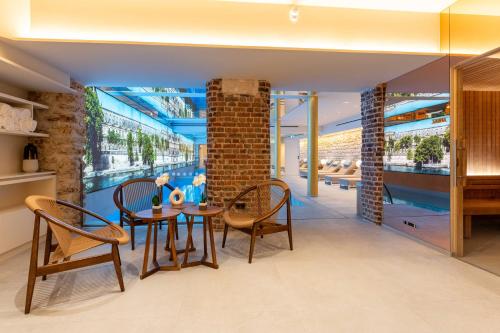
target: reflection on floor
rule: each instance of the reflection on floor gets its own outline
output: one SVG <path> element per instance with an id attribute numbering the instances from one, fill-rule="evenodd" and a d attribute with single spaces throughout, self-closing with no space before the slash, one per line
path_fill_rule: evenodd
<path id="1" fill-rule="evenodd" d="M 221 233 L 216 234 L 217 253 L 220 269 L 216 270 L 201 266 L 174 272 L 159 272 L 144 280 L 139 280 L 138 273 L 141 266 L 144 246 L 144 228 L 138 228 L 138 247 L 133 253 L 128 245 L 121 247 L 121 251 L 126 288 L 123 294 L 119 290 L 111 264 L 52 276 L 46 281 L 37 280 L 32 313 L 27 317 L 23 313 L 29 253 L 27 248 L 20 249 L 14 254 L 0 258 L 0 332 L 7 332 L 179 332 L 411 332 L 500 332 L 500 278 L 441 253 L 384 228 L 358 220 L 354 215 L 354 205 L 339 195 L 355 196 L 355 191 L 323 193 L 326 188 L 320 188 L 320 197 L 313 199 L 303 197 L 302 183 L 293 180 L 294 195 L 305 204 L 296 214 L 314 217 L 317 210 L 322 214 L 332 213 L 338 218 L 294 220 L 295 251 L 288 251 L 287 234 L 275 234 L 257 240 L 253 265 L 247 263 L 249 236 L 234 231 L 230 232 L 226 249 L 220 249 Z M 195 243 L 199 248 L 201 229 L 195 227 Z M 185 228 L 181 227 L 181 244 L 185 241 Z M 166 237 L 164 228 L 160 240 Z"/>
<path id="2" fill-rule="evenodd" d="M 384 224 L 409 235 L 450 252 L 450 217 L 449 212 L 438 212 L 428 209 L 401 204 L 384 204 Z M 413 228 L 412 224 L 416 225 Z M 406 220 L 407 224 L 404 223 Z"/>
<path id="3" fill-rule="evenodd" d="M 476 266 L 498 275 L 500 275 L 500 221 L 498 218 L 486 217 L 474 217 L 472 237 L 464 241 L 464 256 L 462 260 Z"/>

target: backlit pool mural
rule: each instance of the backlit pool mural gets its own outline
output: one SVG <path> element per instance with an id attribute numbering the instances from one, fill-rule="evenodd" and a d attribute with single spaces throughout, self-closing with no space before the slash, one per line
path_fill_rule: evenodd
<path id="1" fill-rule="evenodd" d="M 420 97 L 416 99 L 409 98 L 386 106 L 384 117 L 385 123 L 385 145 L 384 168 L 387 171 L 449 175 L 450 155 L 450 135 L 449 131 L 450 119 L 449 99 L 448 94 L 439 94 L 427 99 Z"/>

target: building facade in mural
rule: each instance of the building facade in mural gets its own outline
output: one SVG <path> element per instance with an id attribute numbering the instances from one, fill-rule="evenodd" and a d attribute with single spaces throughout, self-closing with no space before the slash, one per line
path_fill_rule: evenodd
<path id="1" fill-rule="evenodd" d="M 158 119 L 158 115 L 145 113 L 133 108 L 102 90 L 89 86 L 86 90 L 86 113 L 87 139 L 85 155 L 84 183 L 86 183 L 86 190 L 90 192 L 107 186 L 103 183 L 114 186 L 109 180 L 113 178 L 123 179 L 128 174 L 137 176 L 141 174 L 145 176 L 152 175 L 157 171 L 164 171 L 194 162 L 194 145 L 193 141 L 179 134 L 174 133 L 172 129 Z M 161 99 L 168 107 L 173 117 L 189 115 L 189 109 L 174 99 Z M 96 185 L 96 179 L 100 180 L 100 185 Z"/>
<path id="2" fill-rule="evenodd" d="M 409 100 L 389 105 L 385 111 L 385 146 L 384 165 L 386 170 L 391 171 L 443 174 L 449 174 L 450 158 L 450 136 L 449 132 L 450 120 L 449 100 L 444 98 L 442 99 L 418 100 Z"/>

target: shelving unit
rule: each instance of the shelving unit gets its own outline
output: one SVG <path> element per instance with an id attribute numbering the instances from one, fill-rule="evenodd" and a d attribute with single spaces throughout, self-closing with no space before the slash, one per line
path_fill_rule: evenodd
<path id="1" fill-rule="evenodd" d="M 6 175 L 0 175 L 0 186 L 24 183 L 37 181 L 55 178 L 55 171 L 44 171 L 46 172 L 23 173 L 14 174 Z"/>
<path id="2" fill-rule="evenodd" d="M 30 137 L 43 138 L 49 138 L 48 134 L 43 133 L 14 131 L 0 129 L 0 155 L 2 159 L 0 166 L 0 254 L 4 253 L 29 242 L 32 238 L 33 226 L 33 214 L 24 204 L 25 198 L 30 195 L 37 195 L 56 196 L 56 172 L 48 171 L 32 173 L 21 173 L 21 166 L 23 150 Z M 48 112 L 48 106 L 21 98 L 0 92 L 0 102 L 8 104 L 14 107 L 20 107 L 39 112 Z M 44 225 L 41 234 L 46 234 Z"/>
<path id="3" fill-rule="evenodd" d="M 1 129 L 0 130 L 0 135 L 22 136 L 27 137 L 34 137 L 47 138 L 50 136 L 46 133 L 30 132 L 12 131 Z"/>
<path id="4" fill-rule="evenodd" d="M 48 109 L 48 106 L 35 102 L 24 99 L 14 96 L 13 96 L 0 92 L 0 102 L 9 104 L 16 107 L 23 106 L 29 106 L 33 108 L 34 109 Z"/>

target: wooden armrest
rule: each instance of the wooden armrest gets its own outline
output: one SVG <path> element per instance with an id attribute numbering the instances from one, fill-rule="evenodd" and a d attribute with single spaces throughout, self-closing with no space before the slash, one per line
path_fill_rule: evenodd
<path id="1" fill-rule="evenodd" d="M 117 239 L 108 238 L 97 235 L 75 227 L 64 222 L 46 213 L 42 210 L 37 210 L 34 212 L 45 219 L 45 220 L 55 224 L 60 227 L 84 237 L 105 243 L 117 245 L 119 243 Z"/>
<path id="2" fill-rule="evenodd" d="M 85 214 L 93 217 L 98 219 L 103 222 L 104 222 L 109 225 L 113 225 L 115 224 L 101 216 L 100 216 L 95 213 L 88 210 L 79 206 L 73 204 L 69 202 L 61 200 L 56 200 L 57 203 L 79 211 Z"/>

